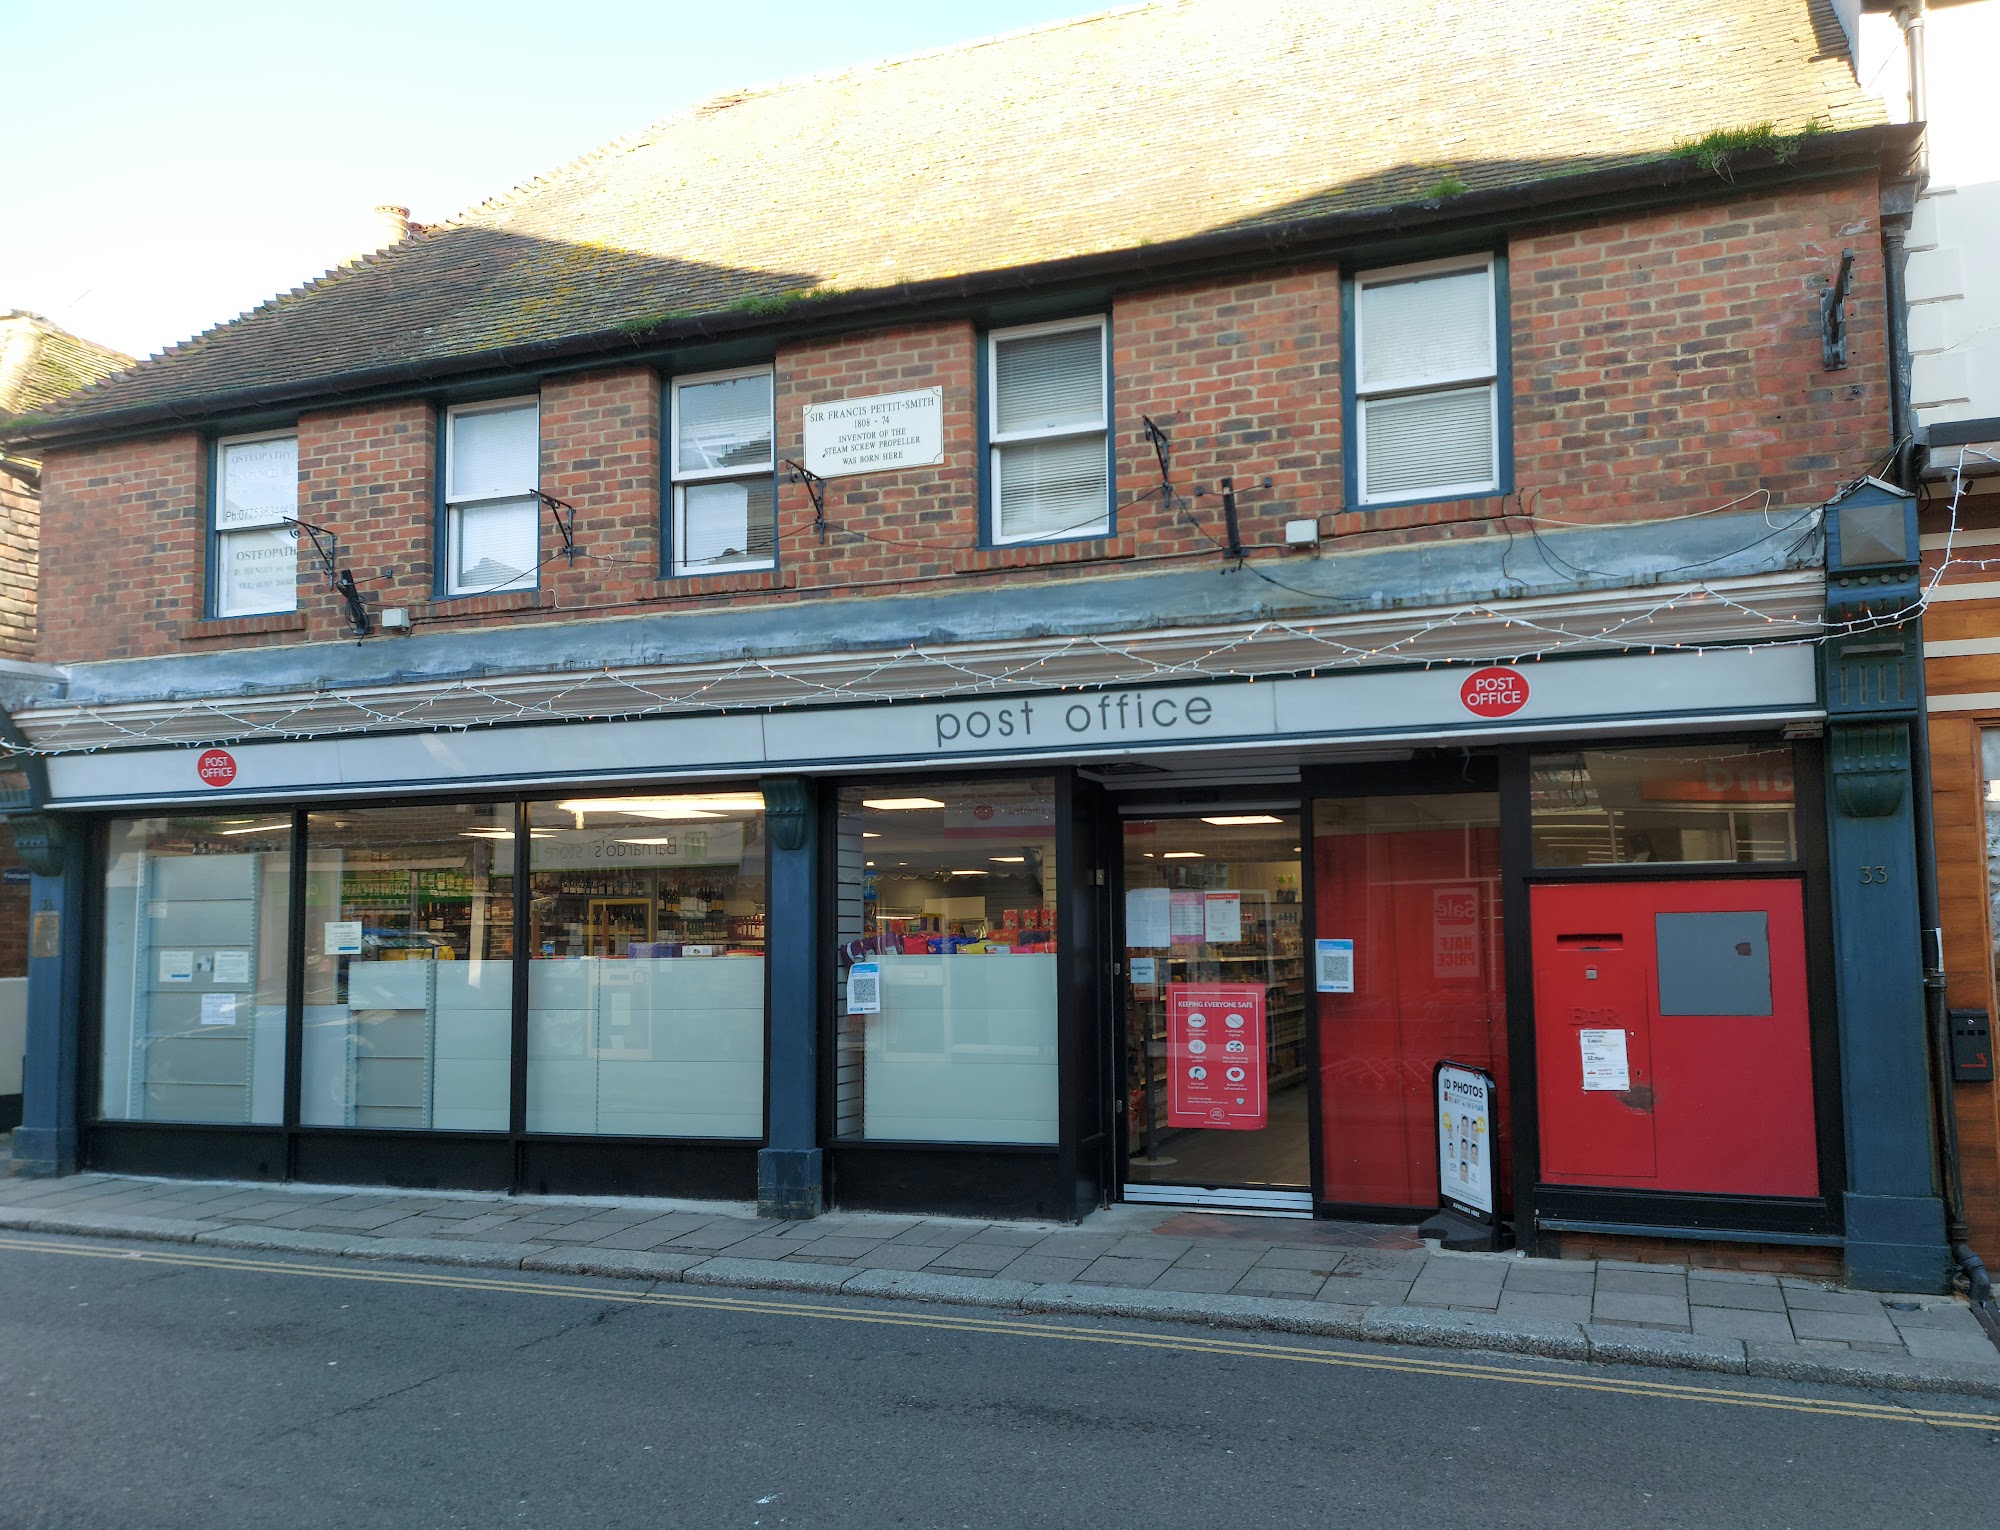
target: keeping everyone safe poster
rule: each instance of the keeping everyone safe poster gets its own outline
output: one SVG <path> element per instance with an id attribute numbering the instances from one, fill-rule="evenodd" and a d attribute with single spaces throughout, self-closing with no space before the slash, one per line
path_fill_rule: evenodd
<path id="1" fill-rule="evenodd" d="M 1167 984 L 1168 1060 L 1169 1065 L 1168 1126 L 1255 1131 L 1266 1125 L 1268 1106 L 1265 1055 L 1265 990 L 1262 985 L 1173 983 Z"/>

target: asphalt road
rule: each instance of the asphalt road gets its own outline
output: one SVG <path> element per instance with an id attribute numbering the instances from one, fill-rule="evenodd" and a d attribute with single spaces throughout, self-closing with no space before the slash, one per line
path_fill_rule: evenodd
<path id="1" fill-rule="evenodd" d="M 1231 1332 L 643 1284 L 0 1235 L 0 1526 L 91 1530 L 458 1527 L 1311 1526 L 1982 1526 L 2000 1516 L 2000 1404 Z"/>

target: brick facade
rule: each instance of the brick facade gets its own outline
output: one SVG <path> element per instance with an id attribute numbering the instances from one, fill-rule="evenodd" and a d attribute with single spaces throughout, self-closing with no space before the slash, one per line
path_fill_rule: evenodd
<path id="1" fill-rule="evenodd" d="M 480 625 L 601 613 L 804 600 L 873 589 L 903 593 L 967 580 L 1052 579 L 1214 555 L 1223 534 L 1219 480 L 1236 478 L 1243 542 L 1256 550 L 1281 546 L 1284 520 L 1308 516 L 1350 543 L 1526 530 L 1530 516 L 1549 524 L 1668 517 L 1740 502 L 1801 510 L 1869 468 L 1887 411 L 1875 178 L 1858 176 L 1619 219 L 1531 228 L 1508 241 L 1514 493 L 1358 510 L 1342 494 L 1341 270 L 1323 263 L 1126 293 L 1110 303 L 1117 534 L 1021 549 L 982 546 L 977 406 L 981 335 L 969 320 L 912 324 L 776 346 L 777 458 L 802 456 L 802 410 L 809 402 L 932 386 L 944 390 L 944 458 L 936 467 L 838 479 L 827 485 L 828 536 L 820 540 L 806 489 L 780 478 L 778 570 L 662 579 L 660 521 L 666 483 L 661 376 L 642 366 L 556 376 L 541 384 L 543 489 L 575 506 L 580 559 L 568 565 L 545 519 L 540 590 L 468 599 L 435 599 L 436 406 L 412 401 L 307 413 L 300 418 L 301 517 L 331 528 L 371 605 L 406 605 L 425 624 Z M 52 452 L 47 462 L 41 658 L 59 663 L 339 638 L 346 615 L 302 555 L 299 617 L 204 622 L 205 439 L 185 434 Z M 1838 374 L 1821 370 L 1817 296 L 1845 248 L 1853 248 L 1853 365 Z M 1174 487 L 1193 502 L 1164 505 L 1143 415 L 1172 434 Z"/>
<path id="2" fill-rule="evenodd" d="M 35 648 L 35 590 L 40 513 L 38 500 L 28 485 L 5 471 L 0 471 L 0 658 L 31 659 Z"/>

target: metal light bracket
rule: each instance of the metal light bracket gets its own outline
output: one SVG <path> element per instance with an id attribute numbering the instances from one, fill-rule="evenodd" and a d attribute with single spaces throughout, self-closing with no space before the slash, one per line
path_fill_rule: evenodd
<path id="1" fill-rule="evenodd" d="M 785 459 L 783 465 L 788 471 L 788 480 L 793 483 L 802 483 L 806 488 L 815 510 L 814 528 L 821 542 L 826 540 L 828 529 L 825 513 L 825 497 L 826 479 L 792 459 Z"/>
<path id="2" fill-rule="evenodd" d="M 325 528 L 290 517 L 283 517 L 283 522 L 287 525 L 294 540 L 304 539 L 310 542 L 313 552 L 330 589 L 339 590 L 338 547 L 338 536 Z"/>
<path id="3" fill-rule="evenodd" d="M 561 555 L 565 558 L 569 566 L 573 567 L 578 552 L 574 538 L 574 527 L 576 512 L 575 506 L 537 489 L 536 494 L 539 501 L 549 509 L 556 529 L 562 541 Z"/>
<path id="4" fill-rule="evenodd" d="M 1823 352 L 1823 369 L 1829 371 L 1845 369 L 1849 365 L 1848 332 L 1846 302 L 1851 271 L 1855 257 L 1854 249 L 1843 249 L 1838 274 L 1827 290 L 1821 296 L 1821 333 Z"/>

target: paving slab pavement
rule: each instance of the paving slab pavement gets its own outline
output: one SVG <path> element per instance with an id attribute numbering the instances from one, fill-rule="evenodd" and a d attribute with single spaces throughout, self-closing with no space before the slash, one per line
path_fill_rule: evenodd
<path id="1" fill-rule="evenodd" d="M 0 1230 L 154 1240 L 261 1251 L 599 1275 L 1189 1321 L 1395 1342 L 2000 1397 L 2000 1353 L 1961 1298 L 1852 1291 L 1809 1279 L 1618 1261 L 1558 1261 L 1428 1249 L 1408 1227 L 1244 1217 L 1135 1205 L 1105 1208 L 1076 1227 L 834 1212 L 808 1223 L 761 1220 L 750 1205 L 609 1197 L 546 1197 L 161 1180 L 87 1173 L 58 1180 L 20 1179 L 0 1160 Z"/>

